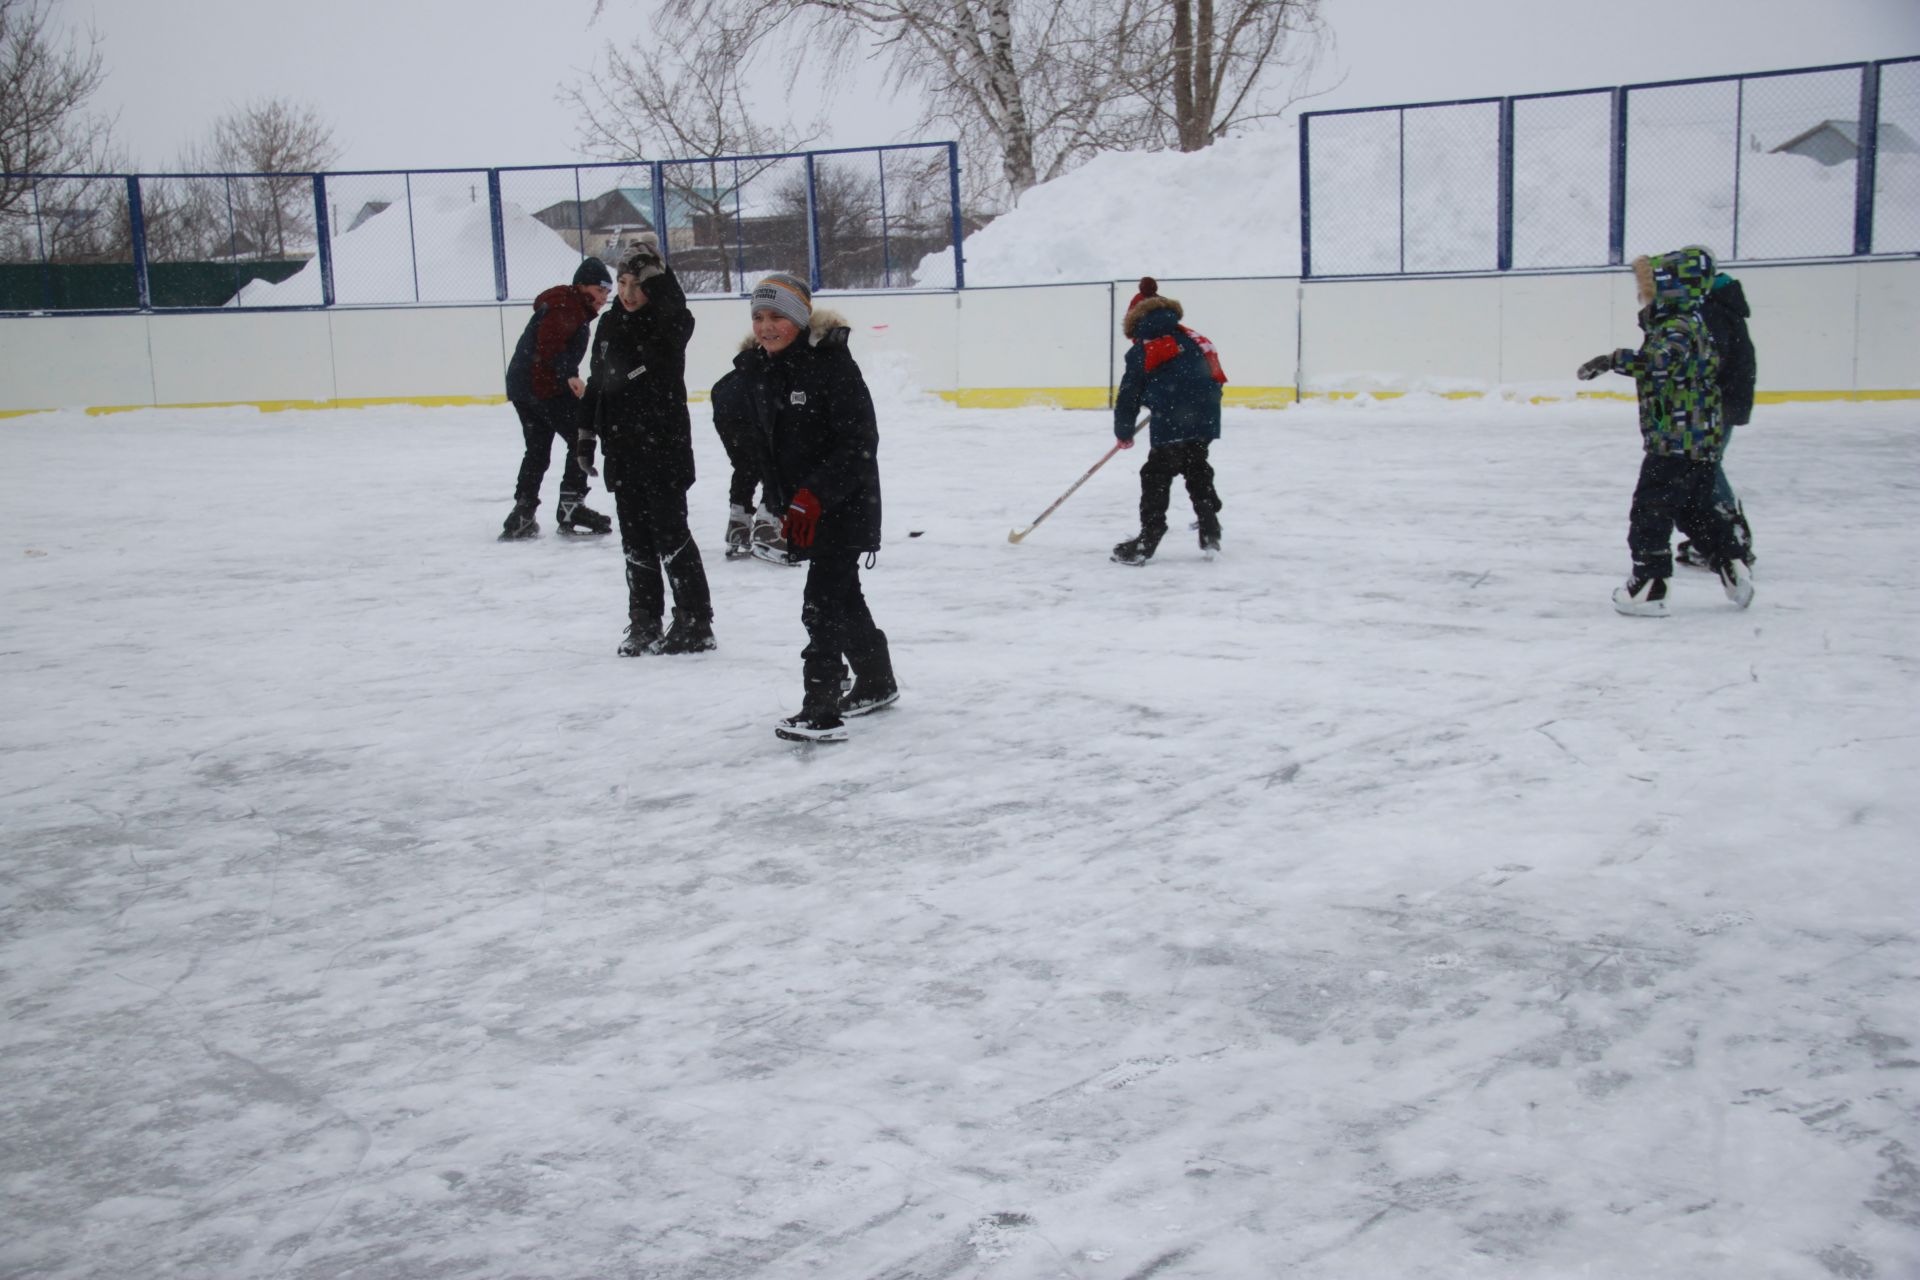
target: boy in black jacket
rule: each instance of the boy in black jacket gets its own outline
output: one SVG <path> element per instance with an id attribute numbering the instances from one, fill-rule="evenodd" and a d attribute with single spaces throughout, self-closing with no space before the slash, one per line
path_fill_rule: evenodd
<path id="1" fill-rule="evenodd" d="M 595 432 L 604 440 L 607 486 L 614 495 L 626 565 L 629 622 L 619 655 L 690 653 L 713 649 L 712 604 L 703 564 L 688 528 L 686 494 L 696 478 L 684 379 L 685 351 L 695 327 L 679 282 L 651 244 L 641 243 L 623 257 L 618 274 L 618 300 L 599 321 L 594 338 L 589 389 L 593 426 L 582 432 L 581 452 L 590 458 Z M 674 592 L 673 623 L 662 633 L 663 571 Z"/>
<path id="2" fill-rule="evenodd" d="M 1722 272 L 1716 274 L 1701 310 L 1720 359 L 1719 379 L 1722 395 L 1726 444 L 1730 444 L 1732 427 L 1750 422 L 1757 378 L 1757 356 L 1746 324 L 1751 313 L 1741 283 Z M 1726 478 L 1723 461 L 1716 466 L 1713 499 L 1714 506 L 1732 520 L 1740 546 L 1740 557 L 1750 569 L 1755 562 L 1751 529 L 1742 506 Z M 1675 556 L 1681 564 L 1711 569 L 1706 556 L 1692 541 L 1682 541 Z"/>
<path id="3" fill-rule="evenodd" d="M 578 369 L 587 349 L 591 321 L 608 300 L 612 278 L 602 260 L 589 256 L 580 263 L 570 283 L 545 290 L 534 300 L 533 313 L 518 341 L 506 371 L 506 392 L 521 423 L 525 449 L 516 482 L 514 508 L 506 519 L 500 540 L 525 540 L 539 534 L 534 515 L 556 435 L 565 443 L 567 451 L 560 489 L 557 524 L 562 532 L 608 533 L 612 522 L 584 505 L 591 462 L 578 451 L 578 432 L 585 386 Z"/>
<path id="4" fill-rule="evenodd" d="M 877 425 L 870 394 L 847 346 L 849 330 L 837 314 L 813 311 L 809 286 L 791 275 L 777 274 L 760 281 L 749 298 L 756 346 L 736 356 L 734 394 L 743 395 L 751 415 L 760 475 L 774 501 L 787 510 L 782 529 L 792 556 L 809 562 L 801 615 L 809 640 L 803 652 L 803 703 L 800 712 L 776 725 L 776 736 L 802 742 L 840 742 L 847 737 L 842 717 L 864 715 L 892 704 L 899 697 L 886 636 L 875 624 L 860 585 L 860 559 L 878 552 L 881 538 L 881 497 L 877 458 Z M 853 688 L 842 698 L 843 660 L 853 673 Z"/>

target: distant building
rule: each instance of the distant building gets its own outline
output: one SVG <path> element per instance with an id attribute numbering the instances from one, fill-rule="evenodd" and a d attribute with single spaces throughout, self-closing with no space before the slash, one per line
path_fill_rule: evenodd
<path id="1" fill-rule="evenodd" d="M 391 202 L 383 200 L 373 200 L 365 203 L 354 216 L 344 230 L 348 232 L 358 228 L 369 219 L 390 207 Z"/>
<path id="2" fill-rule="evenodd" d="M 653 192 L 647 188 L 614 188 L 584 201 L 562 201 L 536 211 L 532 216 L 558 233 L 578 251 L 612 261 L 641 234 L 655 234 Z M 670 252 L 695 246 L 694 222 L 697 215 L 731 200 L 731 192 L 699 188 L 684 190 L 669 185 L 663 199 L 667 229 L 666 246 Z"/>
<path id="3" fill-rule="evenodd" d="M 1772 148 L 1772 152 L 1807 156 L 1826 166 L 1836 166 L 1854 161 L 1861 151 L 1858 121 L 1828 119 Z M 1919 151 L 1911 137 L 1896 124 L 1883 121 L 1878 125 L 1878 151 L 1913 153 Z"/>

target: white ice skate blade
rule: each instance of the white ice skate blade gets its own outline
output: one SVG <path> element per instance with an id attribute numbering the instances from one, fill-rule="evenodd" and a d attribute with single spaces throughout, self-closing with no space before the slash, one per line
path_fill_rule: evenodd
<path id="1" fill-rule="evenodd" d="M 848 735 L 844 726 L 817 730 L 799 726 L 792 726 L 783 722 L 775 726 L 775 736 L 781 739 L 801 743 L 835 743 L 847 741 Z"/>
<path id="2" fill-rule="evenodd" d="M 893 705 L 899 700 L 899 694 L 897 690 L 891 694 L 873 702 L 855 706 L 843 705 L 841 711 L 842 717 L 853 718 L 868 715 Z"/>
<path id="3" fill-rule="evenodd" d="M 1623 616 L 1657 618 L 1666 618 L 1669 614 L 1666 600 L 1648 601 L 1638 600 L 1623 588 L 1616 588 L 1613 594 L 1612 601 L 1614 609 Z"/>

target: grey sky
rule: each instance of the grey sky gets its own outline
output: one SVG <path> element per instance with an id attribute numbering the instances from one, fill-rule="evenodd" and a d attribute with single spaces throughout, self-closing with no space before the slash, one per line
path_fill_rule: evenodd
<path id="1" fill-rule="evenodd" d="M 645 0 L 608 0 L 606 15 L 590 27 L 593 0 L 57 0 L 60 14 L 102 35 L 108 75 L 100 105 L 119 114 L 118 134 L 140 169 L 163 169 L 225 109 L 251 97 L 284 96 L 311 102 L 334 127 L 345 169 L 558 163 L 580 158 L 578 124 L 558 89 L 587 69 L 606 44 L 624 45 L 645 29 Z M 1551 90 L 1920 54 L 1920 0 L 1397 0 L 1326 0 L 1337 41 L 1315 80 L 1318 87 L 1340 84 L 1309 105 L 1334 107 Z M 915 111 L 880 94 L 878 72 L 860 76 L 834 100 L 829 146 L 905 141 Z"/>

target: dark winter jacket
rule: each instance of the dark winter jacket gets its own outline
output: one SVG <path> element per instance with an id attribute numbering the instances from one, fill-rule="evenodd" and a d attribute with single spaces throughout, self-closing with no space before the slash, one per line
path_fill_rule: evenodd
<path id="1" fill-rule="evenodd" d="M 1643 445 L 1648 454 L 1718 461 L 1724 442 L 1718 355 L 1701 309 L 1712 278 L 1712 259 L 1706 250 L 1692 247 L 1648 259 L 1654 298 L 1640 312 L 1639 321 L 1645 336 L 1640 349 L 1617 349 L 1612 356 L 1612 369 L 1635 378 Z"/>
<path id="2" fill-rule="evenodd" d="M 1134 438 L 1139 410 L 1143 403 L 1152 413 L 1150 433 L 1154 448 L 1183 441 L 1219 439 L 1221 432 L 1221 387 L 1213 373 L 1215 365 L 1197 337 L 1180 326 L 1181 314 L 1177 306 L 1150 306 L 1170 300 L 1155 298 L 1141 304 L 1145 311 L 1136 318 L 1128 313 L 1133 344 L 1126 353 L 1124 371 L 1113 413 L 1115 437 L 1125 442 Z"/>
<path id="3" fill-rule="evenodd" d="M 1757 360 L 1747 323 L 1751 313 L 1740 282 L 1724 274 L 1719 274 L 1715 278 L 1701 310 L 1714 341 L 1720 361 L 1719 384 L 1722 392 L 1724 420 L 1727 427 L 1745 425 L 1750 421 L 1757 378 Z"/>
<path id="4" fill-rule="evenodd" d="M 566 382 L 579 374 L 581 360 L 586 356 L 590 332 L 589 326 L 598 308 L 583 286 L 561 285 L 542 292 L 533 302 L 533 315 L 522 332 L 506 370 L 506 391 L 511 400 L 544 400 L 571 393 Z"/>
<path id="5" fill-rule="evenodd" d="M 687 486 L 695 480 L 691 432 L 684 377 L 685 351 L 696 325 L 676 276 L 668 270 L 645 281 L 646 305 L 629 312 L 617 299 L 608 306 L 595 327 L 588 392 L 591 422 L 610 450 L 631 450 L 638 464 L 676 476 Z"/>
<path id="6" fill-rule="evenodd" d="M 782 512 L 799 489 L 811 490 L 822 508 L 813 548 L 791 548 L 796 559 L 816 553 L 877 551 L 881 544 L 881 492 L 877 459 L 877 422 L 869 391 L 848 346 L 849 327 L 832 311 L 815 310 L 809 332 L 778 354 L 770 356 L 757 346 L 741 352 L 712 392 L 716 423 L 725 434 L 729 424 L 748 424 L 772 508 Z"/>

